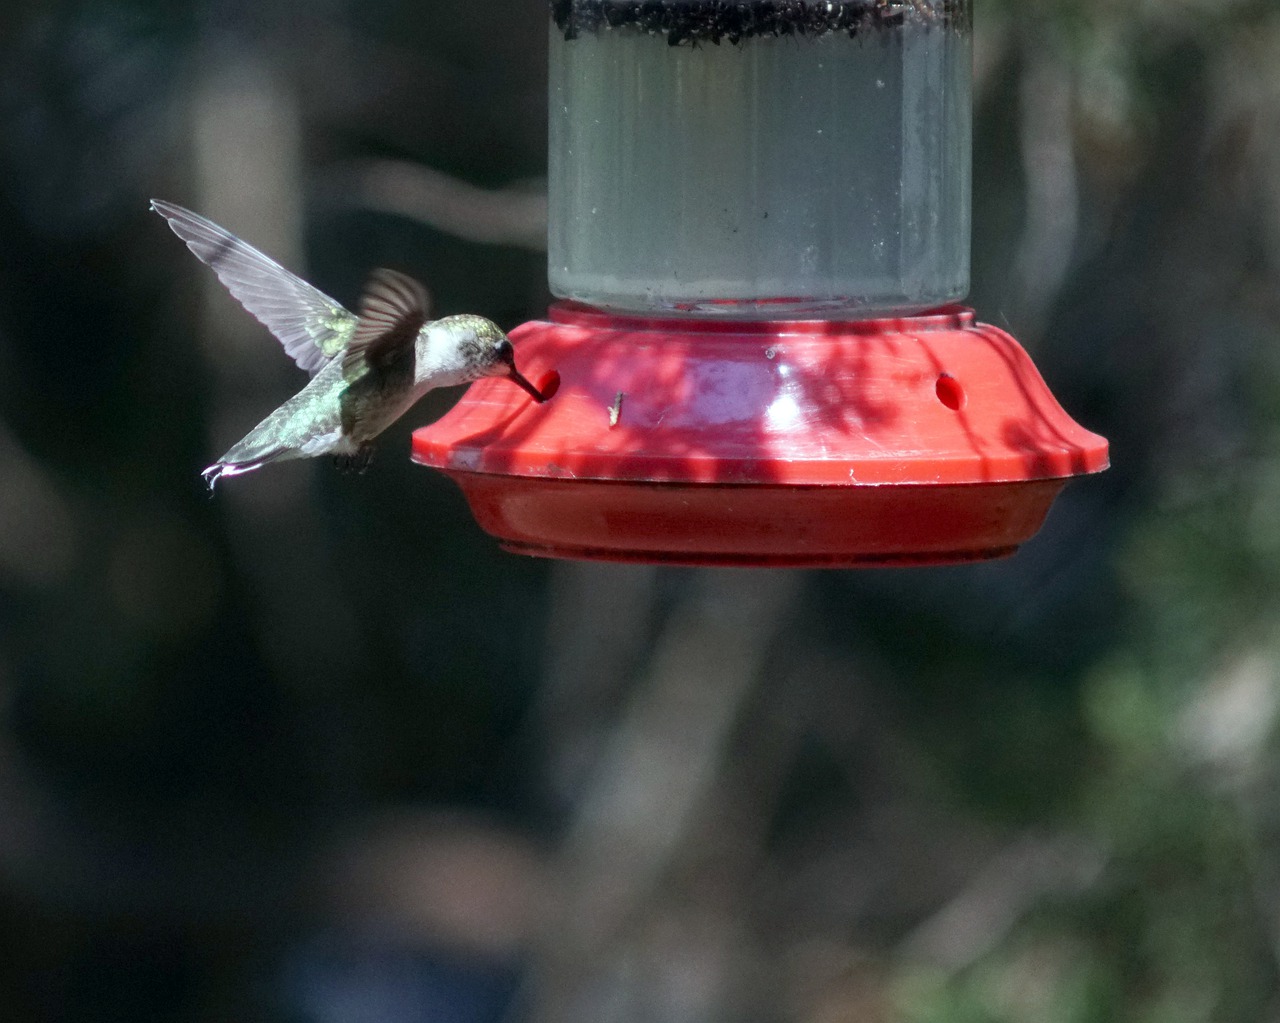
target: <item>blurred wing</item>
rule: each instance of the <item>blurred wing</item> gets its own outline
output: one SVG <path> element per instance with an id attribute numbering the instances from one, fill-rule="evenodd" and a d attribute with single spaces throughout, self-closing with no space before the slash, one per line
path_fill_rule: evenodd
<path id="1" fill-rule="evenodd" d="M 296 364 L 313 374 L 348 345 L 357 318 L 335 301 L 208 219 L 177 205 L 154 199 L 150 206 L 167 220 L 172 230 L 200 260 L 210 266 L 234 297 L 276 336 Z"/>
<path id="2" fill-rule="evenodd" d="M 415 339 L 429 316 L 429 297 L 424 287 L 412 278 L 393 270 L 379 268 L 372 273 L 361 302 L 359 319 L 344 358 L 344 375 L 349 379 L 369 368 L 379 371 L 390 369 L 406 357 L 412 358 Z"/>

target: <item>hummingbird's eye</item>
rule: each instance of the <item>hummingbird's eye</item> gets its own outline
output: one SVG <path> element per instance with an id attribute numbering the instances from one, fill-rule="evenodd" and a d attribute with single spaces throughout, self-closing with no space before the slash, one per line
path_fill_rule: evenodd
<path id="1" fill-rule="evenodd" d="M 510 341 L 504 338 L 494 345 L 494 353 L 497 358 L 503 360 L 507 360 L 513 356 L 513 347 Z"/>

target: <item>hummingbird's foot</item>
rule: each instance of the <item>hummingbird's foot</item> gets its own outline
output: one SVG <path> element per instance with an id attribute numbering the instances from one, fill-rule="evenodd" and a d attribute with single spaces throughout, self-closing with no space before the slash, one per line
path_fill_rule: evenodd
<path id="1" fill-rule="evenodd" d="M 366 471 L 373 460 L 375 445 L 371 444 L 362 444 L 354 454 L 342 454 L 334 456 L 334 462 L 340 471 L 362 474 Z"/>

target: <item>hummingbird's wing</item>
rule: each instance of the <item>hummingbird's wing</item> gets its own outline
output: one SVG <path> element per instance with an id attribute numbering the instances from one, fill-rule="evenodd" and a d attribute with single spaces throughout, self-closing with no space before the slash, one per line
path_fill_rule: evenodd
<path id="1" fill-rule="evenodd" d="M 357 321 L 355 316 L 331 298 L 287 270 L 251 246 L 204 217 L 173 203 L 153 199 L 150 207 L 165 218 L 174 232 L 201 261 L 209 265 L 235 298 L 279 339 L 285 350 L 299 366 L 313 374 L 348 345 Z"/>
<path id="2" fill-rule="evenodd" d="M 403 274 L 386 268 L 380 268 L 372 272 L 361 301 L 359 319 L 343 357 L 344 375 L 349 381 L 370 369 L 376 372 L 387 371 L 407 360 L 411 372 L 415 340 L 429 316 L 429 297 L 423 285 Z"/>

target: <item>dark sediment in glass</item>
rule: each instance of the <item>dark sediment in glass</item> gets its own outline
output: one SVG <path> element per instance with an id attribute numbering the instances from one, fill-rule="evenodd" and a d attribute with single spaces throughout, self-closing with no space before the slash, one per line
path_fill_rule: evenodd
<path id="1" fill-rule="evenodd" d="M 670 45 L 727 42 L 735 44 L 754 37 L 815 36 L 838 32 L 852 37 L 868 31 L 898 28 L 908 24 L 971 27 L 971 0 L 548 0 L 552 19 L 567 40 L 606 29 L 633 27 L 645 33 L 664 36 Z"/>

